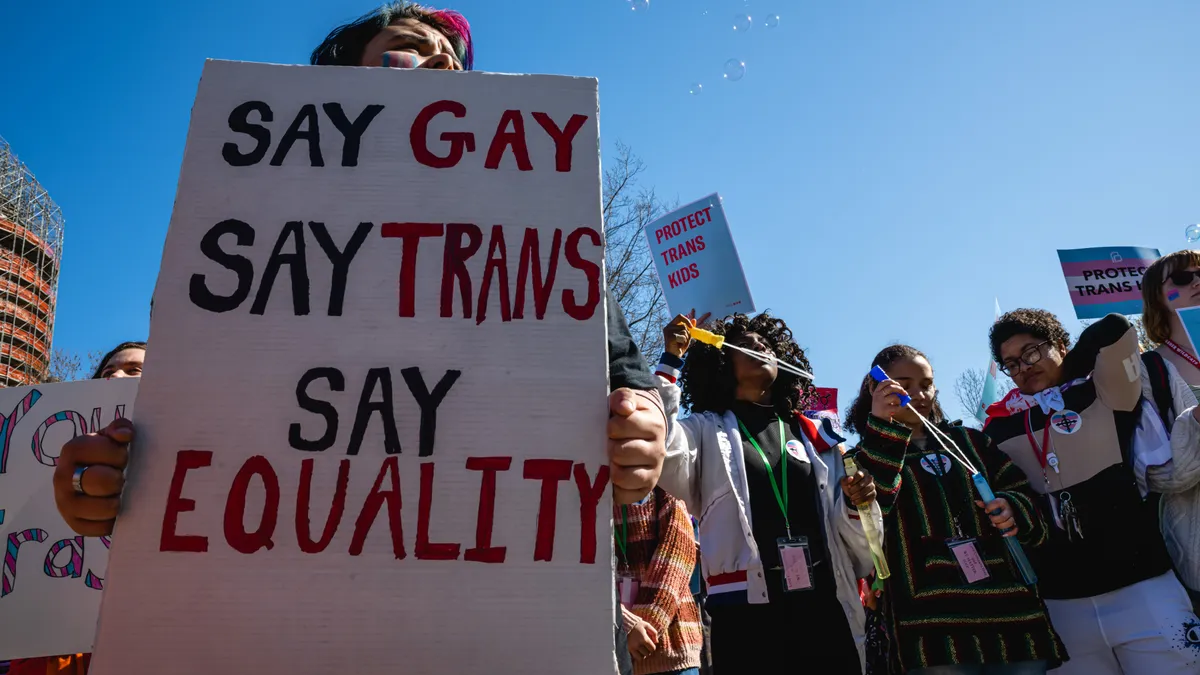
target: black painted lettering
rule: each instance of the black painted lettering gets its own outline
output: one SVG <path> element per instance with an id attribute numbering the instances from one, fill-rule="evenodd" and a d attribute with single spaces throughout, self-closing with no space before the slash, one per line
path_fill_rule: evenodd
<path id="1" fill-rule="evenodd" d="M 434 448 L 437 417 L 437 409 L 453 385 L 461 375 L 461 370 L 448 370 L 430 394 L 418 367 L 412 367 L 401 370 L 402 375 L 410 390 L 421 409 L 419 436 L 419 456 L 424 457 L 432 455 Z"/>
<path id="2" fill-rule="evenodd" d="M 298 140 L 304 140 L 308 142 L 309 156 L 310 165 L 314 167 L 323 167 L 324 163 L 320 147 L 320 139 L 318 115 L 314 104 L 306 104 L 301 109 L 281 140 L 270 162 L 271 166 L 281 166 L 292 146 Z"/>
<path id="3" fill-rule="evenodd" d="M 357 455 L 361 445 L 372 414 L 379 413 L 383 425 L 386 454 L 399 454 L 401 450 L 395 419 L 390 368 L 371 368 L 366 377 L 357 409 L 354 425 L 347 449 L 347 455 Z M 381 401 L 374 401 L 374 392 L 377 387 L 381 388 Z"/>
<path id="4" fill-rule="evenodd" d="M 299 381 L 296 388 L 296 396 L 299 407 L 322 417 L 325 421 L 325 431 L 318 439 L 310 440 L 303 437 L 300 422 L 292 423 L 289 428 L 289 443 L 292 448 L 303 451 L 316 452 L 328 450 L 335 442 L 339 424 L 338 411 L 332 403 L 311 397 L 308 392 L 309 386 L 316 380 L 323 379 L 328 381 L 330 391 L 343 392 L 345 387 L 345 380 L 342 371 L 331 367 L 319 367 L 308 370 Z"/>
<path id="5" fill-rule="evenodd" d="M 333 102 L 323 104 L 323 109 L 334 125 L 344 138 L 341 160 L 341 166 L 346 167 L 357 166 L 362 136 L 373 119 L 384 109 L 383 105 L 373 104 L 366 106 L 363 111 L 353 122 L 349 121 L 344 112 L 340 103 Z"/>
<path id="6" fill-rule="evenodd" d="M 287 264 L 291 280 L 294 312 L 296 316 L 305 316 L 309 314 L 309 297 L 310 287 L 306 264 L 303 222 L 291 220 L 282 230 L 266 266 L 250 314 L 263 315 L 276 278 L 282 266 Z M 288 239 L 294 239 L 294 252 L 284 254 L 282 250 Z"/>
<path id="7" fill-rule="evenodd" d="M 237 275 L 237 288 L 229 295 L 218 295 L 209 289 L 206 274 L 194 274 L 190 279 L 189 296 L 194 305 L 209 312 L 222 313 L 236 309 L 249 295 L 253 282 L 254 270 L 252 261 L 244 256 L 228 253 L 221 248 L 220 238 L 227 234 L 235 235 L 235 245 L 246 247 L 253 245 L 255 237 L 254 229 L 247 223 L 234 219 L 228 219 L 219 223 L 209 230 L 201 240 L 200 249 L 205 256 Z"/>
<path id="8" fill-rule="evenodd" d="M 250 123 L 249 118 L 250 112 L 258 112 L 261 122 L 273 122 L 273 114 L 271 109 L 264 101 L 246 101 L 232 110 L 228 119 L 228 127 L 236 133 L 246 134 L 255 140 L 256 144 L 250 152 L 242 153 L 236 142 L 226 142 L 222 148 L 222 156 L 229 165 L 238 167 L 254 165 L 261 161 L 269 150 L 271 134 L 268 128 L 260 124 Z"/>
<path id="9" fill-rule="evenodd" d="M 309 225 L 319 245 L 333 266 L 328 309 L 328 316 L 342 316 L 342 311 L 350 264 L 373 227 L 373 223 L 367 222 L 360 223 L 343 249 L 339 250 L 333 241 L 324 223 L 310 221 Z"/>

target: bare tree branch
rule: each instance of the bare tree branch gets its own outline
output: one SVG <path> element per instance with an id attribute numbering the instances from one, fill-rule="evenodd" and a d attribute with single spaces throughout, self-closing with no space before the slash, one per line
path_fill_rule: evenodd
<path id="1" fill-rule="evenodd" d="M 627 145 L 618 142 L 614 159 L 605 172 L 603 183 L 603 207 L 606 249 L 606 281 L 612 294 L 624 311 L 632 336 L 648 359 L 655 359 L 662 348 L 661 330 L 669 318 L 644 231 L 645 226 L 672 208 L 658 198 L 653 188 L 640 185 L 646 167 Z"/>

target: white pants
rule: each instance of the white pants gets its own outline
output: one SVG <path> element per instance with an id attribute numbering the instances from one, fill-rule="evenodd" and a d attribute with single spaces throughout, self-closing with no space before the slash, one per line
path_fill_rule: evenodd
<path id="1" fill-rule="evenodd" d="M 1193 612 L 1189 596 L 1172 571 L 1168 573 L 1106 594 L 1075 600 L 1045 600 L 1051 621 L 1065 644 L 1070 660 L 1052 672 L 1057 675 L 1179 675 L 1200 673 L 1200 621 Z"/>

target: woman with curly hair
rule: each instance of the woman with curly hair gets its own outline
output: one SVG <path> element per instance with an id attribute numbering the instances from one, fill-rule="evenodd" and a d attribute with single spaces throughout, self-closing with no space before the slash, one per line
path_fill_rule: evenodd
<path id="1" fill-rule="evenodd" d="M 1171 460 L 1171 441 L 1143 396 L 1143 363 L 1135 329 L 1126 317 L 1113 313 L 1086 328 L 1072 349 L 1068 332 L 1053 314 L 1039 309 L 1020 309 L 1004 315 L 991 328 L 990 340 L 994 358 L 1020 391 L 995 407 L 984 431 L 1029 477 L 1050 532 L 1044 546 L 1027 550 L 1054 625 L 1072 658 L 1060 671 L 1063 675 L 1088 674 L 1169 675 L 1198 672 L 1200 657 L 1195 647 L 1198 621 L 1186 592 L 1172 570 L 1172 561 L 1160 530 L 1157 499 L 1147 492 L 1147 468 Z"/>
<path id="2" fill-rule="evenodd" d="M 819 662 L 821 674 L 837 675 L 862 673 L 865 613 L 857 591 L 857 578 L 868 576 L 873 564 L 855 505 L 874 500 L 874 484 L 866 474 L 845 477 L 839 437 L 827 419 L 819 424 L 801 414 L 812 383 L 778 368 L 776 358 L 812 372 L 806 356 L 783 321 L 764 313 L 753 318 L 738 314 L 707 328 L 724 337 L 728 344 L 762 354 L 762 359 L 702 344 L 692 346 L 693 319 L 680 315 L 664 328 L 665 353 L 658 369 L 668 419 L 667 454 L 660 485 L 686 503 L 690 512 L 698 515 L 701 562 L 707 582 L 713 669 L 721 673 L 777 670 L 797 654 L 806 654 L 806 663 Z M 679 419 L 680 398 L 692 414 Z"/>
<path id="3" fill-rule="evenodd" d="M 924 354 L 909 345 L 893 345 L 882 350 L 870 364 L 884 369 L 891 378 L 878 384 L 867 376 L 848 412 L 847 429 L 862 436 L 856 461 L 876 479 L 878 500 L 883 512 L 886 549 L 892 574 L 886 584 L 884 597 L 902 672 L 1007 675 L 1039 675 L 1065 661 L 1066 652 L 1036 591 L 1027 586 L 1008 556 L 1003 538 L 1015 536 L 1025 546 L 1039 546 L 1046 538 L 1046 528 L 1038 512 L 1025 474 L 982 433 L 947 422 L 937 397 L 933 369 Z M 970 473 L 929 436 L 914 409 L 949 437 L 995 490 L 996 500 L 986 505 L 978 500 Z M 900 406 L 899 395 L 911 396 L 910 408 Z"/>

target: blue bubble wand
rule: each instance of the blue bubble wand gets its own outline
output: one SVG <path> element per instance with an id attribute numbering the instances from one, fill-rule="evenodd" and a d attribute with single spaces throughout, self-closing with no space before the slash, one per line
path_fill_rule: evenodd
<path id="1" fill-rule="evenodd" d="M 911 397 L 906 394 L 898 394 L 901 407 L 906 407 L 916 415 L 926 429 L 938 442 L 945 453 L 955 459 L 967 469 L 978 492 L 985 504 L 995 500 L 995 496 L 984 475 L 973 466 L 950 437 L 935 426 L 915 409 L 911 404 Z M 1015 536 L 1004 537 L 1010 554 L 1026 584 L 1030 586 L 1036 584 L 1037 577 L 1022 548 Z M 874 366 L 869 373 L 876 382 L 881 383 L 890 379 L 880 366 Z"/>

